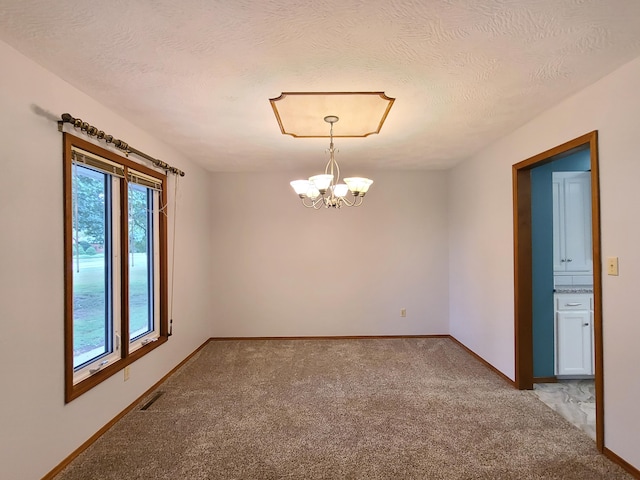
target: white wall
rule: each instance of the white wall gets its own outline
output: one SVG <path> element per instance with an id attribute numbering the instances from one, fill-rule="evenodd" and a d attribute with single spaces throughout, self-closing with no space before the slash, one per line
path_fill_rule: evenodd
<path id="1" fill-rule="evenodd" d="M 211 221 L 214 241 L 212 251 L 214 336 L 305 336 L 423 334 L 448 334 L 448 256 L 446 208 L 446 174 L 442 172 L 377 172 L 368 172 L 374 183 L 360 208 L 316 211 L 304 208 L 289 185 L 290 180 L 307 176 L 311 172 L 286 173 L 214 174 L 210 183 L 212 199 Z M 400 318 L 400 308 L 407 308 L 407 318 Z M 323 163 L 320 151 L 319 166 Z"/>
<path id="2" fill-rule="evenodd" d="M 511 165 L 593 130 L 599 130 L 602 249 L 603 258 L 617 255 L 620 259 L 620 277 L 603 277 L 604 374 L 605 378 L 605 446 L 634 466 L 640 469 L 640 450 L 636 447 L 640 428 L 640 410 L 636 407 L 640 394 L 640 377 L 638 373 L 640 328 L 637 303 L 640 281 L 640 147 L 638 132 L 640 120 L 640 57 L 551 109 L 450 172 L 450 328 L 453 335 L 510 377 L 514 379 L 513 245 Z"/>
<path id="3" fill-rule="evenodd" d="M 1 393 L 0 426 L 0 479 L 29 480 L 42 477 L 208 338 L 209 265 L 200 259 L 210 246 L 208 203 L 208 173 L 189 162 L 177 153 L 24 57 L 5 44 L 0 43 L 0 63 L 4 66 L 0 81 L 0 154 L 2 169 L 0 176 L 0 217 L 2 228 L 0 236 L 0 374 Z M 183 169 L 188 175 L 180 182 L 176 262 L 174 334 L 169 341 L 131 366 L 131 379 L 125 383 L 121 372 L 69 404 L 64 403 L 63 377 L 63 238 L 62 137 L 54 120 L 35 113 L 38 108 L 57 116 L 69 112 L 128 142 L 137 148 Z M 173 179 L 170 179 L 170 200 L 173 201 Z"/>

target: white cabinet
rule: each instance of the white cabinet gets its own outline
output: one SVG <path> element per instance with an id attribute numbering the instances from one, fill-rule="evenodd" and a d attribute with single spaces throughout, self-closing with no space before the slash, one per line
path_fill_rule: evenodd
<path id="1" fill-rule="evenodd" d="M 592 294 L 555 294 L 556 307 L 555 320 L 555 360 L 556 376 L 590 376 L 594 374 Z"/>
<path id="2" fill-rule="evenodd" d="M 555 274 L 591 274 L 593 269 L 592 254 L 591 223 L 591 189 L 590 172 L 553 172 L 553 261 Z"/>

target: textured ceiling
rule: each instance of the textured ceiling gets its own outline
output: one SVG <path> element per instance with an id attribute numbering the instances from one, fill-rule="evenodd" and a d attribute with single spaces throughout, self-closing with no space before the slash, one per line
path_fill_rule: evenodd
<path id="1" fill-rule="evenodd" d="M 326 139 L 298 139 L 281 133 L 269 101 L 284 92 L 309 91 L 382 91 L 396 100 L 379 135 L 336 141 L 339 162 L 347 174 L 358 168 L 445 168 L 468 157 L 562 99 L 640 55 L 640 2 L 636 0 L 316 0 L 312 2 L 277 0 L 155 0 L 112 0 L 103 2 L 83 0 L 0 0 L 0 38 L 65 80 L 183 152 L 212 171 L 287 170 L 302 167 L 318 170 L 324 167 Z M 127 141 L 127 131 L 107 132 Z M 81 110 L 68 112 L 91 122 Z"/>

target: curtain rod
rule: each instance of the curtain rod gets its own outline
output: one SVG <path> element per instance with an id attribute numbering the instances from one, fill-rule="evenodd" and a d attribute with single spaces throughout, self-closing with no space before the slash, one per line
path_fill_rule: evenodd
<path id="1" fill-rule="evenodd" d="M 96 137 L 100 140 L 103 140 L 128 154 L 132 153 L 151 162 L 156 166 L 165 170 L 181 176 L 185 176 L 185 172 L 162 161 L 154 158 L 132 147 L 125 142 L 110 135 L 106 135 L 104 131 L 100 130 L 86 122 L 74 117 L 67 113 L 61 115 L 62 120 L 58 121 L 59 129 L 61 132 L 63 123 L 69 123 L 84 132 L 91 137 Z"/>

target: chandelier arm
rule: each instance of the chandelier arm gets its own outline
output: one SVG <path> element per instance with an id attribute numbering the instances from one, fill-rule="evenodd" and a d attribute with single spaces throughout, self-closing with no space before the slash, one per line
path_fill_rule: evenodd
<path id="1" fill-rule="evenodd" d="M 332 166 L 332 162 L 335 160 L 332 157 L 331 153 L 330 152 L 330 157 L 325 167 L 325 174 L 329 174 L 329 173 L 333 174 L 333 172 L 331 168 L 330 167 Z"/>
<path id="2" fill-rule="evenodd" d="M 313 203 L 310 205 L 308 205 L 306 201 L 307 199 L 307 197 L 301 198 L 303 206 L 307 208 L 313 208 Z"/>
<path id="3" fill-rule="evenodd" d="M 313 200 L 313 208 L 317 210 L 323 207 L 326 203 L 326 199 L 325 195 L 322 195 L 317 197 L 317 198 Z"/>
<path id="4" fill-rule="evenodd" d="M 354 206 L 355 202 L 355 198 L 353 202 L 350 202 L 346 197 L 342 197 L 342 201 L 345 205 L 349 207 Z"/>
<path id="5" fill-rule="evenodd" d="M 363 196 L 357 196 L 353 203 L 355 207 L 357 207 L 363 204 Z"/>
<path id="6" fill-rule="evenodd" d="M 326 205 L 327 199 L 326 193 L 324 194 L 322 194 L 314 200 L 314 205 L 318 203 L 321 207 L 322 206 Z M 319 207 L 314 207 L 317 208 L 321 208 Z"/>

